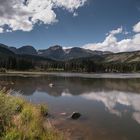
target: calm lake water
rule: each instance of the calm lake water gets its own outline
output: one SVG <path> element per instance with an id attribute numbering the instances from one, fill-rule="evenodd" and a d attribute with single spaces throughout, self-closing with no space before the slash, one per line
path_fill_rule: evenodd
<path id="1" fill-rule="evenodd" d="M 0 75 L 0 81 L 1 85 L 12 89 L 17 92 L 21 91 L 20 94 L 28 100 L 34 103 L 44 103 L 48 104 L 51 116 L 50 119 L 55 126 L 59 129 L 72 134 L 72 140 L 140 140 L 140 79 L 140 75 L 119 74 L 115 75 L 93 75 L 95 74 L 90 75 L 62 74 L 52 74 L 50 75 L 36 75 L 32 76 L 30 75 L 4 76 Z M 82 116 L 79 120 L 72 120 L 68 119 L 68 116 L 75 111 L 81 112 Z M 48 83 L 53 83 L 55 87 L 50 87 Z M 19 96 L 18 93 L 13 95 L 15 96 Z"/>

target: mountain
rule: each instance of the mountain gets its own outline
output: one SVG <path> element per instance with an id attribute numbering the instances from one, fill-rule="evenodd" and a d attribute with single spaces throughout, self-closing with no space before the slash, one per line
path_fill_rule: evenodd
<path id="1" fill-rule="evenodd" d="M 43 50 L 39 50 L 38 53 L 40 56 L 46 57 L 57 60 L 62 60 L 64 58 L 65 54 L 65 52 L 61 46 L 57 45 L 55 46 L 53 46 L 47 49 Z"/>
<path id="2" fill-rule="evenodd" d="M 82 60 L 87 58 L 94 61 L 94 60 L 98 59 L 98 62 L 107 63 L 126 63 L 139 62 L 140 60 L 140 51 L 129 52 L 113 53 L 111 52 L 95 51 L 85 49 L 76 47 L 65 49 L 64 50 L 62 46 L 57 45 L 47 48 L 49 49 L 39 50 L 37 51 L 35 48 L 29 45 L 28 46 L 24 46 L 20 48 L 10 47 L 6 45 L 2 44 L 0 44 L 0 56 L 12 56 L 19 55 L 26 56 L 28 55 L 33 57 L 33 55 L 40 59 L 48 59 L 58 61 L 66 61 L 81 58 Z"/>
<path id="3" fill-rule="evenodd" d="M 83 49 L 84 48 L 73 47 L 75 48 L 67 49 L 65 50 L 66 54 L 65 56 L 67 59 L 71 59 L 83 57 L 83 58 L 88 57 L 95 55 L 96 55 L 98 54 L 89 50 Z"/>
<path id="4" fill-rule="evenodd" d="M 34 47 L 27 45 L 29 46 L 24 46 L 20 48 L 16 49 L 18 48 L 13 47 L 9 47 L 9 50 L 13 51 L 15 54 L 22 54 L 33 55 L 37 55 L 38 54 L 36 49 Z"/>
<path id="5" fill-rule="evenodd" d="M 103 72 L 140 72 L 140 51 L 128 52 L 115 53 L 98 51 L 93 51 L 81 48 L 76 47 L 67 49 L 63 49 L 63 47 L 58 45 L 50 47 L 50 48 L 43 50 L 38 50 L 40 51 L 35 50 L 32 46 L 24 46 L 18 49 L 14 47 L 10 47 L 3 44 L 0 44 L 0 67 L 8 69 L 19 70 L 28 70 L 55 71 L 59 71 L 80 72 L 98 72 L 96 73 Z"/>
<path id="6" fill-rule="evenodd" d="M 33 47 L 29 45 L 28 46 L 24 46 L 19 48 L 13 47 L 9 47 L 3 44 L 2 45 L 3 47 L 8 49 L 14 53 L 20 55 L 34 55 L 42 57 L 51 59 L 60 61 L 64 61 L 78 58 L 83 58 L 90 57 L 94 56 L 107 54 L 111 54 L 111 52 L 94 51 L 81 48 L 76 47 L 65 49 L 63 49 L 63 47 L 59 45 L 52 46 L 47 49 L 39 50 L 38 51 Z"/>
<path id="7" fill-rule="evenodd" d="M 18 49 L 18 50 L 20 54 L 24 54 L 33 55 L 37 55 L 37 52 L 35 48 L 31 46 L 24 46 Z"/>
<path id="8" fill-rule="evenodd" d="M 4 44 L 0 43 L 0 47 L 7 48 L 8 48 L 8 46 Z"/>
<path id="9" fill-rule="evenodd" d="M 5 58 L 10 56 L 14 56 L 15 55 L 14 52 L 11 51 L 7 48 L 9 47 L 3 44 L 0 44 L 0 58 Z"/>
<path id="10" fill-rule="evenodd" d="M 0 69 L 2 68 L 6 68 L 7 70 L 11 69 L 9 70 L 28 70 L 32 69 L 33 71 L 33 69 L 42 70 L 42 69 L 44 70 L 48 68 L 55 63 L 55 61 L 47 58 L 41 57 L 37 55 L 34 54 L 36 54 L 33 48 L 31 47 L 22 47 L 21 49 L 17 49 L 13 47 L 8 48 L 10 47 L 7 46 L 2 44 L 0 44 Z M 12 52 L 15 51 L 16 51 L 16 53 Z M 17 52 L 18 50 L 19 52 Z M 20 52 L 20 54 L 18 53 Z"/>
<path id="11" fill-rule="evenodd" d="M 15 53 L 16 54 L 20 54 L 17 48 L 15 47 L 9 47 L 8 49 Z"/>
<path id="12" fill-rule="evenodd" d="M 133 52 L 123 52 L 119 53 L 109 54 L 104 56 L 104 63 L 129 63 L 140 62 L 140 51 L 135 51 Z"/>
<path id="13" fill-rule="evenodd" d="M 53 46 L 47 49 L 43 50 L 39 50 L 38 53 L 41 56 L 50 58 L 56 60 L 64 60 L 62 61 L 69 60 L 79 58 L 84 58 L 93 56 L 107 54 L 112 53 L 110 52 L 94 51 L 89 50 L 81 48 L 75 47 L 68 49 L 63 49 L 63 47 L 58 45 L 54 45 L 56 46 Z"/>

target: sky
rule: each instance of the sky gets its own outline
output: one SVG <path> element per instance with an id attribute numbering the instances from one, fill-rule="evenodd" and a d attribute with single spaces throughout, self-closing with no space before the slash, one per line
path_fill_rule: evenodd
<path id="1" fill-rule="evenodd" d="M 0 0 L 0 43 L 2 43 L 10 46 L 14 46 L 18 48 L 25 45 L 31 45 L 38 49 L 45 49 L 51 46 L 56 45 L 60 45 L 66 48 L 69 47 L 81 47 L 87 49 L 96 50 L 117 52 L 130 51 L 140 50 L 140 0 L 39 0 Z"/>

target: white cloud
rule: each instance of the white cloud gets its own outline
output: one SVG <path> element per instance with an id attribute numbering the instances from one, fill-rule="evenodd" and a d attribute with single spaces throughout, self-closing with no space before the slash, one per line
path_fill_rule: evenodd
<path id="1" fill-rule="evenodd" d="M 117 43 L 117 39 L 115 35 L 122 33 L 123 31 L 122 27 L 119 28 L 115 30 L 110 31 L 109 33 L 103 42 L 100 43 L 88 44 L 84 46 L 83 47 L 87 49 L 95 50 L 108 51 L 119 52 L 119 50 L 117 46 L 116 48 L 118 41 Z"/>
<path id="2" fill-rule="evenodd" d="M 130 34 L 132 32 L 124 31 L 123 34 L 126 35 Z"/>
<path id="3" fill-rule="evenodd" d="M 0 0 L 0 30 L 1 32 L 6 31 L 14 31 L 18 30 L 27 31 L 31 31 L 33 28 L 35 24 L 40 23 L 47 24 L 45 25 L 51 24 L 57 21 L 56 16 L 57 16 L 54 10 L 54 9 L 59 7 L 67 10 L 70 12 L 75 13 L 75 10 L 84 5 L 87 0 L 40 0 L 42 1 L 36 0 L 27 0 L 25 5 L 25 0 Z M 10 28 L 7 30 L 5 26 L 7 26 Z"/>
<path id="4" fill-rule="evenodd" d="M 73 15 L 75 17 L 79 16 L 78 15 L 78 13 L 74 12 Z"/>
<path id="5" fill-rule="evenodd" d="M 0 33 L 3 33 L 3 28 L 0 27 Z"/>
<path id="6" fill-rule="evenodd" d="M 54 4 L 55 2 L 57 6 L 62 7 L 72 12 L 76 9 L 77 9 L 82 6 L 84 5 L 84 3 L 88 0 L 53 0 L 54 2 Z"/>
<path id="7" fill-rule="evenodd" d="M 83 48 L 93 50 L 107 51 L 118 52 L 133 51 L 140 50 L 140 33 L 137 33 L 134 35 L 126 39 L 126 38 L 123 39 L 119 41 L 118 40 L 116 36 L 117 34 L 121 34 L 124 35 L 124 32 L 122 27 L 119 28 L 115 30 L 110 31 L 108 35 L 107 33 L 107 36 L 103 42 L 97 43 L 92 43 L 84 45 Z M 139 23 L 135 25 L 133 30 L 137 31 L 138 32 L 138 27 L 140 23 L 139 21 Z"/>
<path id="8" fill-rule="evenodd" d="M 140 45 L 140 33 L 135 35 L 134 35 L 133 39 L 133 43 L 137 45 Z"/>
<path id="9" fill-rule="evenodd" d="M 133 31 L 137 33 L 140 32 L 140 22 L 138 22 L 135 26 L 134 24 Z"/>
<path id="10" fill-rule="evenodd" d="M 117 34 L 122 33 L 123 29 L 121 26 L 120 28 L 119 28 L 115 30 L 110 31 L 110 34 L 113 35 Z"/>

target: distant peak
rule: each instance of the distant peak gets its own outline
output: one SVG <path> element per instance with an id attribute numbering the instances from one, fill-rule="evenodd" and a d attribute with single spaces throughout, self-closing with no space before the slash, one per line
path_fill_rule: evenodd
<path id="1" fill-rule="evenodd" d="M 52 46 L 48 49 L 55 50 L 63 49 L 62 46 L 58 45 L 57 45 L 53 46 Z"/>
<path id="2" fill-rule="evenodd" d="M 32 46 L 28 45 L 24 46 L 23 46 L 17 50 L 20 52 L 18 53 L 23 54 L 36 55 L 37 53 L 36 49 Z"/>
<path id="3" fill-rule="evenodd" d="M 8 48 L 8 46 L 4 44 L 0 43 L 0 46 L 6 48 Z"/>
<path id="4" fill-rule="evenodd" d="M 33 48 L 34 50 L 34 47 L 30 45 L 26 45 L 21 47 L 22 48 Z"/>

